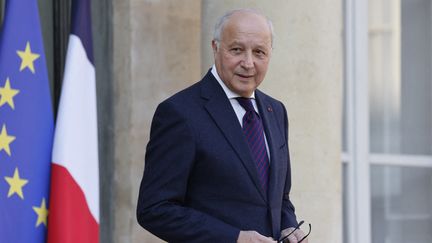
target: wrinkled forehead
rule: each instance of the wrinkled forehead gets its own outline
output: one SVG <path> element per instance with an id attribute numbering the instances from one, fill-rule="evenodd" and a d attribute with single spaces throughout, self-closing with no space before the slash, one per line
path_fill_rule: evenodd
<path id="1" fill-rule="evenodd" d="M 250 12 L 238 12 L 232 14 L 225 24 L 223 31 L 224 33 L 228 29 L 233 29 L 236 31 L 247 32 L 252 33 L 257 32 L 268 33 L 271 37 L 271 31 L 268 25 L 267 21 L 265 17 L 256 13 Z"/>
<path id="2" fill-rule="evenodd" d="M 267 21 L 263 16 L 253 13 L 236 13 L 231 16 L 224 27 L 222 34 L 222 40 L 227 43 L 242 41 L 240 42 L 251 41 L 258 42 L 262 45 L 271 45 L 271 31 L 268 26 Z"/>

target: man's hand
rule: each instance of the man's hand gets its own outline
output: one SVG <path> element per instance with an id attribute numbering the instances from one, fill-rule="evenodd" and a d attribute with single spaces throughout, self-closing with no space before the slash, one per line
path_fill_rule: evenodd
<path id="1" fill-rule="evenodd" d="M 298 243 L 305 235 L 305 234 L 302 230 L 298 229 L 293 233 L 292 233 L 288 238 L 284 240 L 284 243 Z M 295 228 L 293 227 L 285 229 L 281 233 L 282 237 L 287 235 L 292 232 Z M 308 243 L 308 238 L 306 238 L 306 239 L 301 242 L 303 243 Z"/>
<path id="2" fill-rule="evenodd" d="M 266 237 L 262 235 L 255 231 L 240 231 L 239 237 L 238 238 L 237 243 L 274 243 L 277 242 L 270 237 Z"/>

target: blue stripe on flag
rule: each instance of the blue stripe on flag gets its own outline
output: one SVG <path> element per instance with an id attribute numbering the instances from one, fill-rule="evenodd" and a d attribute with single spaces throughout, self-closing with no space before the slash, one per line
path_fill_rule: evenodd
<path id="1" fill-rule="evenodd" d="M 71 33 L 79 37 L 86 51 L 89 61 L 94 65 L 92 41 L 91 13 L 91 4 L 90 0 L 77 0 L 72 2 L 72 24 Z"/>

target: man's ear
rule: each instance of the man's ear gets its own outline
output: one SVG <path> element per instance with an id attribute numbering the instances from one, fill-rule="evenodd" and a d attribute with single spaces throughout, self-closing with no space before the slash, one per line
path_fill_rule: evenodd
<path id="1" fill-rule="evenodd" d="M 212 40 L 211 44 L 212 46 L 213 52 L 215 55 L 218 50 L 218 44 L 216 40 Z"/>

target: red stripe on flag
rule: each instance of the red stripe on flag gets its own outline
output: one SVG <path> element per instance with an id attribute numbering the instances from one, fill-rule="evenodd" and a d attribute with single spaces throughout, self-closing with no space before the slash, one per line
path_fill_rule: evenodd
<path id="1" fill-rule="evenodd" d="M 99 226 L 89 210 L 83 191 L 65 167 L 52 163 L 51 170 L 51 183 L 50 204 L 48 219 L 49 228 L 48 233 L 48 243 L 56 243 L 60 242 L 65 243 L 92 243 L 99 242 Z"/>

